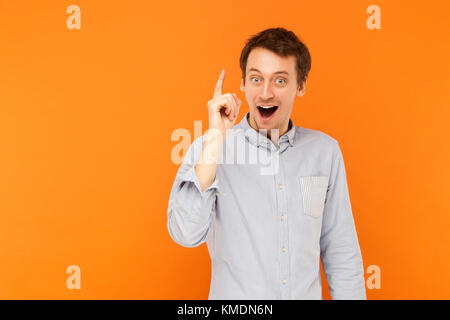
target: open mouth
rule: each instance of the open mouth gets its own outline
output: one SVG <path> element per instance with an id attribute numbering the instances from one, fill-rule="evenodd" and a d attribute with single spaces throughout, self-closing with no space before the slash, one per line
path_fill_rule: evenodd
<path id="1" fill-rule="evenodd" d="M 267 121 L 270 120 L 277 110 L 278 108 L 278 106 L 272 105 L 271 106 L 267 105 L 268 106 L 257 106 L 257 108 L 262 119 L 263 120 Z"/>

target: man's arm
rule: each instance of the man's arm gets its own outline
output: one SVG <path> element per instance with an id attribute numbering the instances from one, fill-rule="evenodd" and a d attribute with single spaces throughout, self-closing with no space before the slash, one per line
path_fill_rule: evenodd
<path id="1" fill-rule="evenodd" d="M 206 135 L 205 140 L 200 157 L 195 167 L 195 171 L 199 181 L 202 191 L 206 189 L 211 186 L 214 181 L 216 176 L 217 164 L 220 152 L 223 144 L 223 140 L 219 131 L 215 130 L 209 130 L 208 134 Z"/>
<path id="2" fill-rule="evenodd" d="M 168 228 L 171 238 L 177 243 L 185 247 L 196 247 L 203 243 L 206 239 L 212 220 L 212 215 L 215 209 L 216 192 L 219 188 L 219 181 L 215 178 L 215 168 L 213 173 L 210 168 L 206 168 L 206 174 L 203 174 L 203 180 L 211 180 L 208 186 L 204 183 L 204 187 L 202 187 L 196 172 L 195 168 L 204 150 L 208 147 L 202 143 L 206 136 L 202 136 L 193 143 L 189 149 L 178 171 L 169 198 L 168 213 Z M 212 180 L 207 174 L 214 174 Z"/>
<path id="3" fill-rule="evenodd" d="M 171 238 L 180 245 L 187 247 L 196 247 L 205 241 L 212 222 L 212 216 L 215 209 L 216 194 L 219 182 L 216 177 L 217 164 L 220 152 L 228 129 L 232 128 L 236 120 L 241 102 L 235 93 L 221 94 L 226 71 L 222 69 L 214 90 L 213 98 L 207 102 L 208 109 L 209 127 L 207 134 L 196 140 L 191 146 L 182 164 L 179 169 L 169 198 L 168 215 L 168 228 Z"/>
<path id="4" fill-rule="evenodd" d="M 345 167 L 341 151 L 337 141 L 331 172 L 329 185 L 326 197 L 320 242 L 322 263 L 332 299 L 366 299 L 364 272 L 363 264 L 352 212 L 347 183 Z"/>

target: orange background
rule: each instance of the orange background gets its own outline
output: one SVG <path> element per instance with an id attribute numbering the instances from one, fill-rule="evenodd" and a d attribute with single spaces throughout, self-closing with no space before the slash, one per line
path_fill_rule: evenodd
<path id="1" fill-rule="evenodd" d="M 325 132 L 339 141 L 344 157 L 351 200 L 365 267 L 377 264 L 381 269 L 381 290 L 367 290 L 368 299 L 450 299 L 449 211 L 450 113 L 450 31 L 448 1 L 220 1 L 4 1 L 0 3 L 0 299 L 207 299 L 210 281 L 210 260 L 206 245 L 191 249 L 181 247 L 171 240 L 167 228 L 167 209 L 169 194 L 178 166 L 171 162 L 171 150 L 178 142 L 171 141 L 171 133 L 178 128 L 186 128 L 193 134 L 194 120 L 202 120 L 207 130 L 206 102 L 210 99 L 221 68 L 227 69 L 224 92 L 236 92 L 243 102 L 238 121 L 249 109 L 240 87 L 239 55 L 246 39 L 265 28 L 281 26 L 294 31 L 310 47 L 312 66 L 305 97 L 297 98 L 292 117 L 297 125 Z M 81 290 L 66 289 L 66 267 L 73 264 L 81 267 Z M 366 28 L 367 7 L 376 3 L 381 9 L 381 31 Z M 68 30 L 66 9 L 71 3 L 81 7 L 81 30 Z M 325 297 L 330 297 L 324 284 Z"/>

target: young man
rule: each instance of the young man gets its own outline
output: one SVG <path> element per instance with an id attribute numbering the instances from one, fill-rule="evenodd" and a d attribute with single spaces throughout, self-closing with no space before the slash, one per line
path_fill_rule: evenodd
<path id="1" fill-rule="evenodd" d="M 180 167 L 170 194 L 168 213 L 168 228 L 171 238 L 184 247 L 196 247 L 206 241 L 212 264 L 212 272 L 209 299 L 322 299 L 320 269 L 319 264 L 321 259 L 332 299 L 366 299 L 362 260 L 351 208 L 342 153 L 336 140 L 322 132 L 295 126 L 290 117 L 296 97 L 304 94 L 311 61 L 309 51 L 294 33 L 283 28 L 272 28 L 261 32 L 248 40 L 241 54 L 240 63 L 242 71 L 241 89 L 245 94 L 250 110 L 239 123 L 235 125 L 241 103 L 236 94 L 222 94 L 225 69 L 221 72 L 212 99 L 208 101 L 209 129 L 205 135 L 194 141 Z M 226 162 L 220 161 L 226 153 Z"/>

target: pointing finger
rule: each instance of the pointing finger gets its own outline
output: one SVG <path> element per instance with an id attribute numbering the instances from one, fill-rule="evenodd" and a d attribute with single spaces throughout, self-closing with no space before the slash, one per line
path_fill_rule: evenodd
<path id="1" fill-rule="evenodd" d="M 221 73 L 215 87 L 214 92 L 214 98 L 216 98 L 222 95 L 222 90 L 225 74 L 225 69 L 222 69 Z"/>

